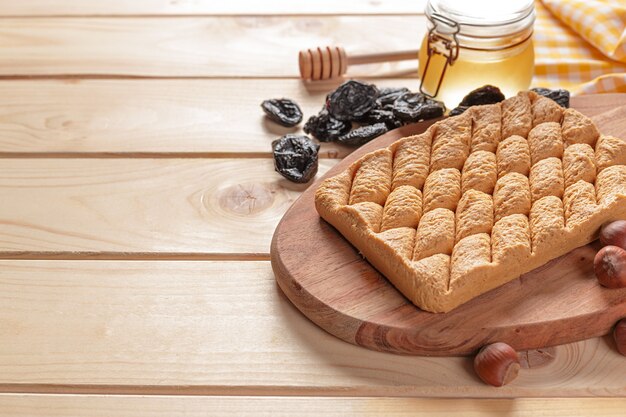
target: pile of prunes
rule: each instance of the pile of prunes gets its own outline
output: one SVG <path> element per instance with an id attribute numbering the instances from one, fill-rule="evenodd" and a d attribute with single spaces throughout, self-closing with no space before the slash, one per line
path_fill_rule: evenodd
<path id="1" fill-rule="evenodd" d="M 305 124 L 303 130 L 321 142 L 335 142 L 351 146 L 360 146 L 389 131 L 404 125 L 443 116 L 446 109 L 443 103 L 428 97 L 421 93 L 413 93 L 407 87 L 378 89 L 375 85 L 353 80 L 349 80 L 327 95 L 325 104 L 317 115 L 311 116 Z M 320 145 L 305 135 L 288 134 L 272 142 L 275 170 L 289 180 L 299 183 L 306 183 L 316 175 L 318 164 L 318 153 Z M 303 115 L 299 105 L 292 100 L 284 98 L 263 101 L 261 108 L 271 120 L 283 126 L 293 127 L 302 121 Z M 461 114 L 471 106 L 496 103 L 506 99 L 498 87 L 487 85 L 474 90 L 464 97 L 457 107 L 450 111 L 449 116 Z M 569 107 L 569 91 L 560 89 L 554 90 L 536 87 L 533 91 L 552 99 L 564 107 Z"/>
<path id="2" fill-rule="evenodd" d="M 353 80 L 344 83 L 334 91 L 327 95 L 326 102 L 318 114 L 310 117 L 304 127 L 304 131 L 323 142 L 333 141 L 352 146 L 360 146 L 385 133 L 406 124 L 442 116 L 445 110 L 443 103 L 427 97 L 420 93 L 411 93 L 408 88 L 387 88 L 379 89 L 375 85 Z"/>

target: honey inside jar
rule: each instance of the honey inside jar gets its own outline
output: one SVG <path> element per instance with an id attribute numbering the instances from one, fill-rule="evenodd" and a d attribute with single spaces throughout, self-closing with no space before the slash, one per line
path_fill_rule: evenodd
<path id="1" fill-rule="evenodd" d="M 534 56 L 532 33 L 534 18 L 533 0 L 513 0 L 509 1 L 479 0 L 471 2 L 455 0 L 429 0 L 426 9 L 426 15 L 429 21 L 429 30 L 422 42 L 419 55 L 419 73 L 421 81 L 421 91 L 444 102 L 448 108 L 454 108 L 468 92 L 486 84 L 498 86 L 507 97 L 529 87 L 533 76 Z"/>

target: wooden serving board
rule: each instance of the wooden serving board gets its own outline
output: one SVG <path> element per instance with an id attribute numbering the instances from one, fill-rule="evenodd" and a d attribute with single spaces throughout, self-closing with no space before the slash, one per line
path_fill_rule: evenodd
<path id="1" fill-rule="evenodd" d="M 580 248 L 496 289 L 484 294 L 445 314 L 428 313 L 414 306 L 379 273 L 331 226 L 320 218 L 314 206 L 315 183 L 307 189 L 286 213 L 274 233 L 271 248 L 272 266 L 279 286 L 294 305 L 310 319 L 328 332 L 348 342 L 375 350 L 406 354 L 447 356 L 473 354 L 482 346 L 497 341 L 506 342 L 518 350 L 533 349 L 567 343 L 607 334 L 618 320 L 626 316 L 626 289 L 610 290 L 599 285 L 593 273 L 593 258 L 599 247 L 596 242 Z M 602 133 L 626 138 L 626 94 L 609 94 L 572 98 L 572 107 L 593 118 Z M 402 137 L 423 132 L 433 121 L 406 126 L 392 131 L 356 150 L 333 168 L 321 179 L 335 175 L 366 153 L 387 146 Z"/>

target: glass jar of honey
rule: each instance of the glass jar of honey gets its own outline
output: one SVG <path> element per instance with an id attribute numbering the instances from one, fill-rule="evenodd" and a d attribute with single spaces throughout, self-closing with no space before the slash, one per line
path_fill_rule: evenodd
<path id="1" fill-rule="evenodd" d="M 535 17 L 533 0 L 428 0 L 425 12 L 428 22 L 428 31 L 423 40 L 419 53 L 420 90 L 425 94 L 443 101 L 449 109 L 455 107 L 467 93 L 476 88 L 489 84 L 499 87 L 507 97 L 515 95 L 518 91 L 528 89 L 533 75 L 534 61 L 534 51 L 532 41 L 533 26 Z"/>

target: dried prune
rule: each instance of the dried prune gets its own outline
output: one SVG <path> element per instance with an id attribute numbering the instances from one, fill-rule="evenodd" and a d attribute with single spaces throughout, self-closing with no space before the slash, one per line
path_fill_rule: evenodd
<path id="1" fill-rule="evenodd" d="M 314 177 L 318 169 L 318 153 L 320 145 L 315 143 L 308 136 L 288 134 L 272 142 L 275 170 L 289 180 L 298 183 L 305 183 Z"/>
<path id="2" fill-rule="evenodd" d="M 380 89 L 379 94 L 377 101 L 378 101 L 380 107 L 387 105 L 393 104 L 395 100 L 404 94 L 410 92 L 409 88 L 403 87 L 396 88 L 384 88 Z"/>
<path id="3" fill-rule="evenodd" d="M 358 121 L 362 124 L 369 125 L 379 123 L 384 123 L 388 129 L 394 129 L 402 126 L 402 122 L 398 120 L 392 110 L 388 110 L 380 109 L 376 108 L 367 113 L 363 118 Z"/>
<path id="4" fill-rule="evenodd" d="M 360 146 L 385 133 L 388 131 L 387 126 L 383 123 L 377 123 L 372 125 L 359 127 L 342 136 L 337 139 L 337 142 L 348 145 L 353 146 Z"/>
<path id="5" fill-rule="evenodd" d="M 470 107 L 475 105 L 494 104 L 503 101 L 505 97 L 498 87 L 490 85 L 485 85 L 470 92 L 464 97 L 457 107 L 456 107 L 449 112 L 449 116 L 453 116 L 461 114 L 466 111 Z"/>
<path id="6" fill-rule="evenodd" d="M 261 104 L 262 109 L 271 120 L 283 126 L 292 127 L 296 125 L 302 121 L 303 115 L 301 110 L 297 103 L 292 100 L 285 98 L 279 99 L 271 99 L 263 101 Z"/>
<path id="7" fill-rule="evenodd" d="M 376 99 L 378 98 L 379 92 L 376 86 L 353 80 L 349 80 L 341 85 L 334 91 L 327 96 L 327 101 L 326 106 L 329 112 L 334 118 L 344 121 L 350 121 L 359 119 L 376 106 Z"/>
<path id="8" fill-rule="evenodd" d="M 454 116 L 459 115 L 466 111 L 469 107 L 470 106 L 457 106 L 449 112 L 449 116 Z"/>
<path id="9" fill-rule="evenodd" d="M 311 134 L 319 140 L 323 142 L 329 142 L 334 140 L 350 131 L 351 127 L 351 122 L 338 120 L 331 116 L 324 107 L 318 114 L 310 117 L 305 124 L 303 129 L 305 133 Z"/>
<path id="10" fill-rule="evenodd" d="M 569 108 L 570 104 L 570 91 L 563 89 L 553 89 L 555 90 L 544 88 L 534 88 L 530 90 L 540 95 L 547 97 L 551 99 L 561 106 L 565 108 Z"/>
<path id="11" fill-rule="evenodd" d="M 445 110 L 445 107 L 443 103 L 427 97 L 423 94 L 419 93 L 405 93 L 396 100 L 393 105 L 393 111 L 396 117 L 403 122 L 408 123 L 434 118 L 442 116 Z"/>
<path id="12" fill-rule="evenodd" d="M 503 101 L 505 97 L 498 87 L 490 85 L 485 85 L 472 91 L 465 96 L 459 104 L 459 107 L 463 106 L 468 107 L 475 105 L 494 104 Z"/>

